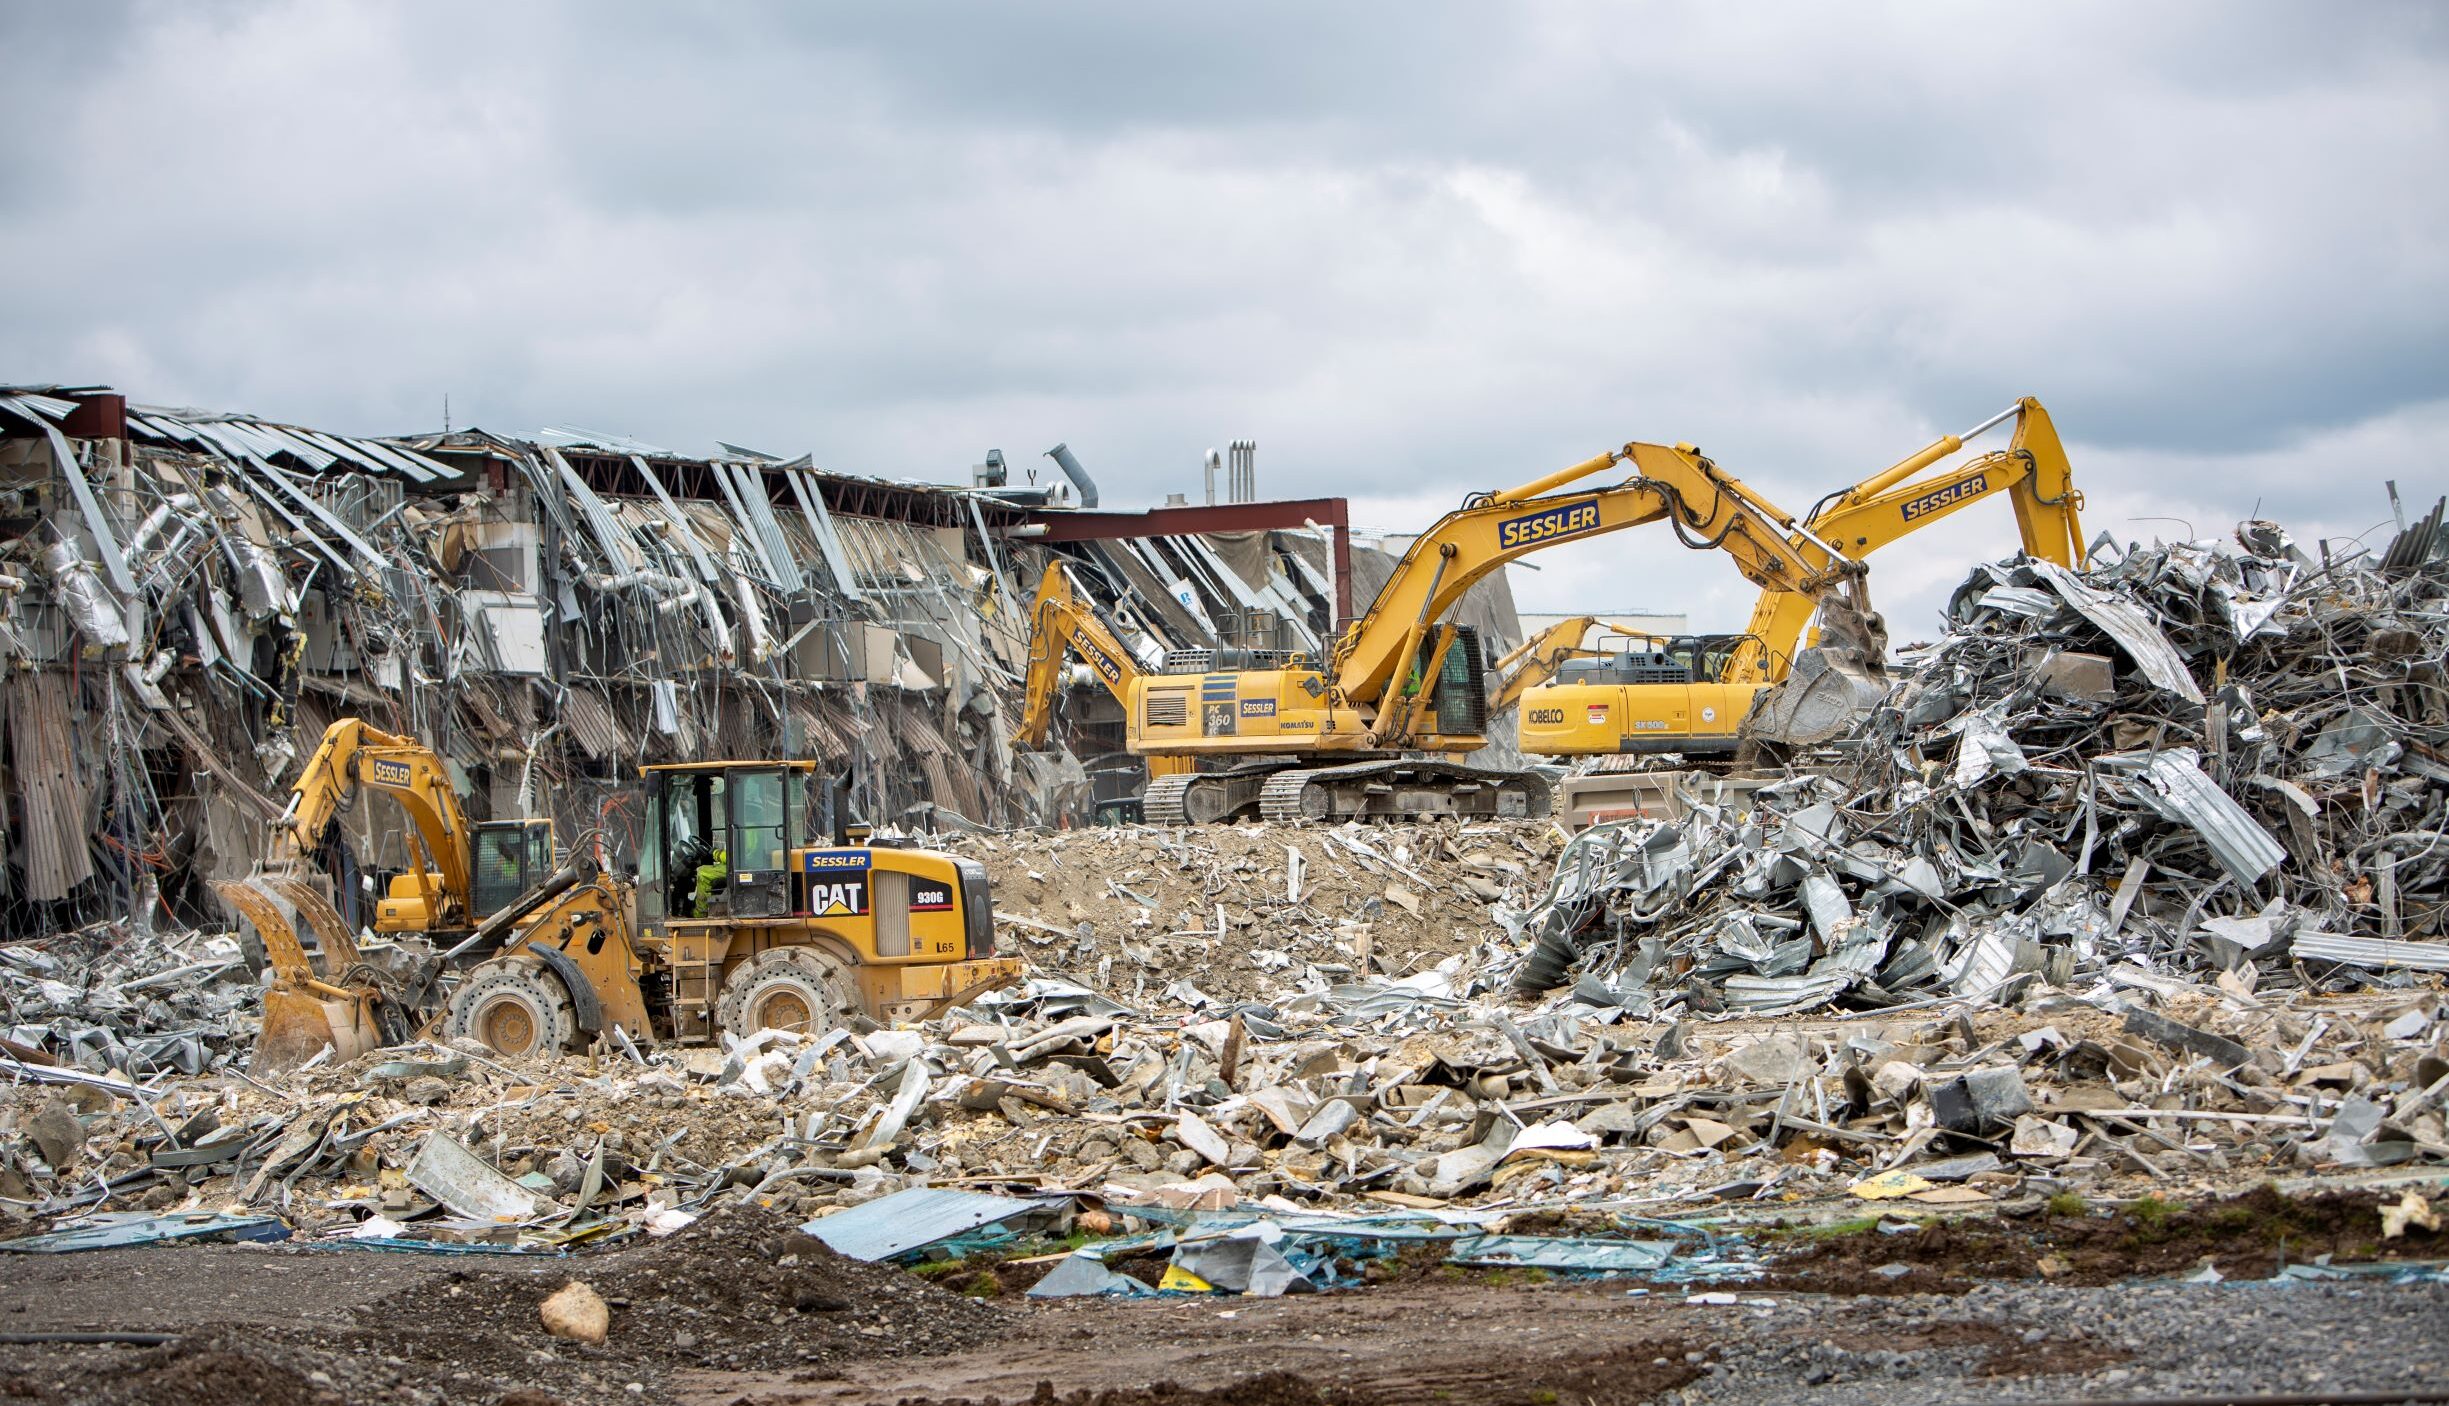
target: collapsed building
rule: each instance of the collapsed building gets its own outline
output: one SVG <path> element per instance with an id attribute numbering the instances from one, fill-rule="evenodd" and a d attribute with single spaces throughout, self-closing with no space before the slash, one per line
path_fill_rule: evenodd
<path id="1" fill-rule="evenodd" d="M 1065 751 L 1017 752 L 1008 732 L 1026 662 L 1026 592 L 1054 553 L 1075 562 L 1086 590 L 1154 658 L 1241 647 L 1318 651 L 1391 563 L 1348 539 L 1340 500 L 1314 500 L 1293 517 L 1248 500 L 1248 448 L 1235 446 L 1237 522 L 1273 525 L 1209 533 L 1198 509 L 1093 515 L 1094 488 L 1067 452 L 1057 462 L 1082 488 L 1007 485 L 996 454 L 968 487 L 860 477 L 727 445 L 708 458 L 581 430 L 354 437 L 242 415 L 134 405 L 113 389 L 0 386 L 0 682 L 1 932 L 39 935 L 105 917 L 219 926 L 208 884 L 252 869 L 298 765 L 333 719 L 353 715 L 426 741 L 448 760 L 476 816 L 550 815 L 564 840 L 616 865 L 629 858 L 630 786 L 639 764 L 716 757 L 813 756 L 849 779 L 852 814 L 916 831 L 1075 823 L 1123 813 L 1143 774 L 1086 690 L 1066 701 Z M 361 807 L 327 870 L 372 876 L 409 858 L 392 808 Z M 1508 644 L 1520 630 L 1500 579 L 1471 604 L 1487 639 Z"/>

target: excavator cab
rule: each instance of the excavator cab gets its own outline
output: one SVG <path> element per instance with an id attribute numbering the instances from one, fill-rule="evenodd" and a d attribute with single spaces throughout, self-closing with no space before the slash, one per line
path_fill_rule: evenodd
<path id="1" fill-rule="evenodd" d="M 552 820 L 539 818 L 478 823 L 472 827 L 471 921 L 479 922 L 502 909 L 551 874 L 555 867 L 555 834 Z"/>

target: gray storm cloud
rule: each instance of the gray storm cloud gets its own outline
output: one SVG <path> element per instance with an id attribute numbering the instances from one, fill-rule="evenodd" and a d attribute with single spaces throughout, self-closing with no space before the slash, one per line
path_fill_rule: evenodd
<path id="1" fill-rule="evenodd" d="M 2444 22 L 2430 6 L 1237 6 L 915 4 L 872 7 L 264 3 L 4 8 L 0 256 L 14 273 L 0 332 L 0 378 L 112 382 L 138 395 L 376 433 L 472 422 L 510 431 L 571 422 L 697 450 L 719 437 L 877 475 L 953 479 L 991 445 L 1021 461 L 1068 439 L 1121 504 L 1194 486 L 1201 451 L 1238 435 L 1259 439 L 1262 492 L 1350 494 L 1364 522 L 1414 527 L 1470 490 L 1523 479 L 1627 438 L 1694 441 L 1794 507 L 2030 392 L 2068 434 L 2095 528 L 2133 537 L 2219 531 L 2249 510 L 2345 536 L 2385 516 L 2380 480 L 2439 493 L 2449 382 Z M 1747 595 L 1728 569 L 1658 539 L 1555 552 L 1515 583 L 1528 606 L 1682 606 L 1704 625 L 1738 621 Z M 1879 563 L 1879 590 L 1907 637 L 1969 560 L 2008 544 L 2005 510 L 1984 508 Z"/>

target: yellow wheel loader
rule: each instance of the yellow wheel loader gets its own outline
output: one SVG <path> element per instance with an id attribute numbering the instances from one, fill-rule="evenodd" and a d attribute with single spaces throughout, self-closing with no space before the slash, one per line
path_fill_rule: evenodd
<path id="1" fill-rule="evenodd" d="M 287 1069 L 328 1045 L 340 1060 L 421 1032 L 472 1039 L 513 1058 L 613 1041 L 700 1043 L 771 1027 L 812 1033 L 849 1020 L 919 1020 L 1021 979 L 1023 963 L 996 954 L 987 874 L 976 861 L 923 850 L 851 843 L 851 827 L 818 823 L 829 794 L 837 816 L 846 800 L 810 761 L 726 761 L 645 768 L 645 820 L 635 877 L 605 873 L 585 858 L 555 869 L 548 821 L 467 822 L 438 759 L 420 744 L 346 720 L 335 724 L 295 786 L 266 874 L 219 890 L 263 938 L 274 974 L 255 1058 L 260 1069 Z M 450 948 L 408 973 L 379 973 L 362 961 L 347 926 L 297 859 L 316 847 L 358 783 L 394 795 L 410 815 L 417 860 L 391 882 L 370 926 L 377 933 L 419 935 Z M 310 958 L 284 906 L 297 910 L 318 939 L 320 961 Z"/>

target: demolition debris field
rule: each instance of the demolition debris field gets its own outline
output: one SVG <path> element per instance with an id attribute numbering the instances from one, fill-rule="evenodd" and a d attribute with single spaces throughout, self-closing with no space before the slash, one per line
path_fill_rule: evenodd
<path id="1" fill-rule="evenodd" d="M 422 1042 L 259 1080 L 244 1066 L 258 990 L 233 934 L 148 930 L 124 919 L 1 949 L 0 1209 L 15 1247 L 0 1334 L 98 1333 L 168 1341 L 0 1345 L 0 1389 L 38 1401 L 1233 1401 L 1865 1400 L 2386 1388 L 2434 1383 L 2444 1363 L 2449 835 L 2449 537 L 2434 517 L 2369 555 L 2311 556 L 2264 523 L 2230 541 L 2100 553 L 2081 574 L 2010 563 L 1978 571 L 1860 730 L 1730 802 L 1565 833 L 1546 822 L 1097 830 L 938 837 L 990 869 L 1001 938 L 1034 978 L 930 1022 L 510 1063 Z M 568 1280 L 588 1284 L 610 1322 L 601 1345 L 546 1335 L 539 1306 Z M 276 1243 L 79 1249 L 178 1238 Z"/>

